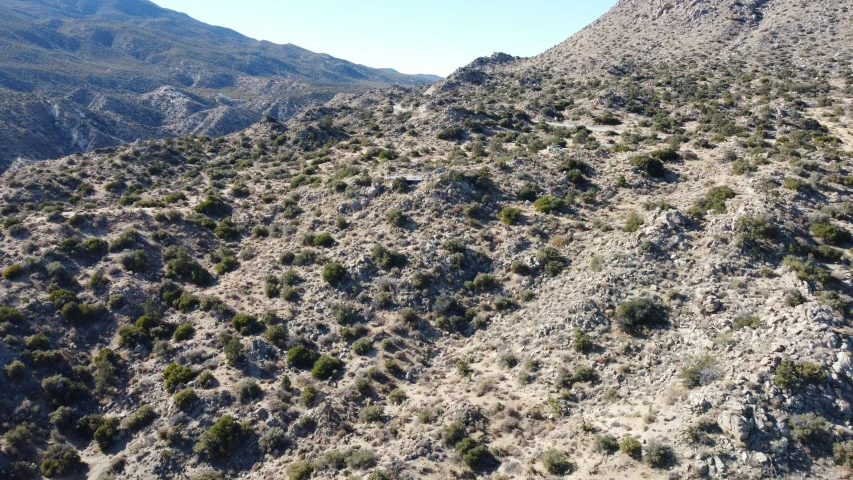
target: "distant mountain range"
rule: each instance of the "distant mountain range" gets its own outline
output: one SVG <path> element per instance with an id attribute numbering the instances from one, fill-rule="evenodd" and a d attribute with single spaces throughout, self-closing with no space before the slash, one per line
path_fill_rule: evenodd
<path id="1" fill-rule="evenodd" d="M 202 23 L 186 15 L 160 7 L 146 0 L 0 0 L 0 166 L 7 165 L 16 158 L 41 159 L 147 138 L 191 133 L 221 135 L 245 128 L 266 114 L 286 119 L 309 103 L 328 100 L 337 93 L 358 91 L 384 85 L 427 85 L 442 78 L 431 75 L 404 75 L 392 69 L 370 68 L 294 46 L 254 40 L 231 30 Z"/>

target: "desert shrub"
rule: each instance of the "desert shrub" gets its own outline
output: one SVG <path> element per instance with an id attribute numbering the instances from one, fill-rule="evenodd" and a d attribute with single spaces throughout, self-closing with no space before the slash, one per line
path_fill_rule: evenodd
<path id="1" fill-rule="evenodd" d="M 278 324 L 276 325 L 272 325 L 268 327 L 264 335 L 267 340 L 271 343 L 277 346 L 282 347 L 286 344 L 288 336 L 286 327 L 282 325 Z"/>
<path id="2" fill-rule="evenodd" d="M 197 213 L 214 216 L 218 216 L 227 214 L 229 210 L 228 204 L 223 200 L 214 196 L 208 196 L 206 199 L 194 207 L 194 209 Z"/>
<path id="3" fill-rule="evenodd" d="M 549 214 L 560 209 L 565 205 L 565 201 L 563 199 L 552 196 L 544 196 L 538 199 L 534 203 L 534 207 L 536 211 L 542 213 Z"/>
<path id="4" fill-rule="evenodd" d="M 437 135 L 437 139 L 448 141 L 458 141 L 463 139 L 465 135 L 465 130 L 457 125 L 451 125 L 440 130 Z"/>
<path id="5" fill-rule="evenodd" d="M 798 279 L 812 283 L 828 283 L 832 278 L 832 274 L 827 268 L 810 260 L 804 261 L 790 255 L 783 258 L 783 265 L 789 268 L 796 273 Z M 803 297 L 803 302 L 806 300 Z"/>
<path id="6" fill-rule="evenodd" d="M 383 420 L 384 414 L 384 408 L 379 405 L 371 405 L 364 407 L 360 413 L 360 418 L 363 422 L 368 423 L 373 423 L 378 422 Z"/>
<path id="7" fill-rule="evenodd" d="M 638 231 L 640 227 L 644 224 L 644 220 L 642 216 L 635 212 L 632 212 L 628 217 L 622 231 L 629 232 L 634 232 Z"/>
<path id="8" fill-rule="evenodd" d="M 338 324 L 343 325 L 347 325 L 361 322 L 362 320 L 361 310 L 356 306 L 350 303 L 339 303 L 333 309 L 333 316 Z"/>
<path id="9" fill-rule="evenodd" d="M 226 273 L 230 272 L 234 270 L 239 266 L 239 262 L 235 257 L 231 256 L 225 256 L 213 267 L 217 274 L 222 275 Z"/>
<path id="10" fill-rule="evenodd" d="M 688 388 L 694 388 L 699 386 L 708 385 L 716 379 L 719 373 L 717 367 L 717 361 L 711 356 L 707 355 L 695 358 L 690 361 L 683 367 L 681 375 L 684 386 Z"/>
<path id="11" fill-rule="evenodd" d="M 25 369 L 25 364 L 18 360 L 13 360 L 13 361 L 5 365 L 6 376 L 12 380 L 20 380 L 24 377 Z"/>
<path id="12" fill-rule="evenodd" d="M 800 305 L 806 302 L 807 300 L 806 298 L 800 291 L 791 289 L 785 292 L 784 301 L 785 305 L 789 307 L 795 307 Z"/>
<path id="13" fill-rule="evenodd" d="M 229 456 L 236 448 L 239 444 L 245 433 L 245 428 L 236 422 L 234 418 L 229 415 L 225 415 L 207 430 L 201 434 L 198 441 L 193 448 L 193 452 L 212 458 Z"/>
<path id="14" fill-rule="evenodd" d="M 663 163 L 658 159 L 643 155 L 634 157 L 630 160 L 630 164 L 643 172 L 647 175 L 654 178 L 662 178 L 667 174 Z"/>
<path id="15" fill-rule="evenodd" d="M 643 451 L 644 461 L 650 466 L 654 468 L 663 468 L 671 462 L 673 457 L 673 453 L 671 448 L 655 440 L 649 440 Z"/>
<path id="16" fill-rule="evenodd" d="M 262 397 L 263 391 L 255 378 L 244 378 L 236 385 L 235 392 L 237 399 L 242 403 L 248 403 L 251 401 Z"/>
<path id="17" fill-rule="evenodd" d="M 732 326 L 731 324 L 733 330 L 740 330 L 747 327 L 753 329 L 757 328 L 762 325 L 761 320 L 755 316 L 744 315 L 736 317 L 732 321 Z"/>
<path id="18" fill-rule="evenodd" d="M 49 446 L 43 456 L 40 466 L 41 471 L 44 476 L 49 478 L 65 476 L 77 470 L 80 465 L 80 457 L 76 449 L 70 446 L 57 443 Z"/>
<path id="19" fill-rule="evenodd" d="M 92 436 L 98 445 L 100 450 L 105 453 L 113 444 L 118 434 L 118 430 L 120 423 L 118 417 L 104 417 L 100 415 L 90 415 L 82 418 L 78 423 L 77 431 L 81 431 L 81 429 Z"/>
<path id="20" fill-rule="evenodd" d="M 532 182 L 528 182 L 518 191 L 516 195 L 518 200 L 523 201 L 530 201 L 532 202 L 536 200 L 538 196 L 541 189 L 537 184 Z"/>
<path id="21" fill-rule="evenodd" d="M 574 350 L 578 352 L 585 353 L 592 349 L 594 343 L 591 336 L 584 331 L 581 330 L 577 330 L 574 336 L 572 344 Z"/>
<path id="22" fill-rule="evenodd" d="M 835 443 L 833 446 L 833 457 L 836 463 L 843 466 L 849 470 L 853 470 L 853 440 L 847 440 L 849 441 Z"/>
<path id="23" fill-rule="evenodd" d="M 170 363 L 165 369 L 163 375 L 165 388 L 170 393 L 175 391 L 179 386 L 187 383 L 194 379 L 198 374 L 197 370 L 174 363 Z"/>
<path id="24" fill-rule="evenodd" d="M 388 396 L 388 400 L 393 404 L 398 405 L 404 402 L 408 397 L 402 389 L 397 388 L 391 391 Z"/>
<path id="25" fill-rule="evenodd" d="M 124 268 L 130 272 L 141 273 L 147 271 L 150 266 L 150 262 L 147 254 L 143 249 L 138 249 L 134 251 L 123 254 L 119 259 L 119 261 Z"/>
<path id="26" fill-rule="evenodd" d="M 213 386 L 216 379 L 213 374 L 209 371 L 205 370 L 198 376 L 196 380 L 196 384 L 202 388 L 205 389 L 209 388 Z"/>
<path id="27" fill-rule="evenodd" d="M 595 437 L 595 447 L 597 452 L 604 454 L 610 454 L 618 450 L 619 450 L 619 443 L 616 438 L 612 435 L 606 434 L 600 434 Z"/>
<path id="28" fill-rule="evenodd" d="M 3 305 L 4 306 L 0 306 L 0 324 L 7 323 L 17 324 L 24 319 L 24 315 L 18 310 L 12 307 L 7 306 Z"/>
<path id="29" fill-rule="evenodd" d="M 186 340 L 193 336 L 195 332 L 195 328 L 190 324 L 183 324 L 176 328 L 172 338 L 176 341 L 181 341 Z"/>
<path id="30" fill-rule="evenodd" d="M 829 435 L 830 424 L 822 417 L 812 412 L 809 412 L 804 414 L 794 415 L 789 419 L 789 424 L 791 428 L 791 436 L 798 441 L 805 443 L 819 443 Z"/>
<path id="31" fill-rule="evenodd" d="M 329 247 L 334 246 L 335 242 L 333 238 L 330 234 L 325 232 L 318 233 L 313 239 L 313 245 L 317 247 Z"/>
<path id="32" fill-rule="evenodd" d="M 305 407 L 309 407 L 313 406 L 320 396 L 319 391 L 312 385 L 308 385 L 300 392 L 300 399 L 302 403 Z"/>
<path id="33" fill-rule="evenodd" d="M 460 442 L 467 437 L 467 431 L 464 424 L 458 421 L 454 421 L 447 425 L 441 432 L 441 437 L 445 444 L 450 445 L 454 445 Z"/>
<path id="34" fill-rule="evenodd" d="M 224 352 L 227 364 L 231 366 L 235 366 L 245 358 L 244 346 L 242 344 L 239 338 L 235 337 L 231 337 L 224 345 Z"/>
<path id="35" fill-rule="evenodd" d="M 232 318 L 231 325 L 242 335 L 246 336 L 255 334 L 263 330 L 263 325 L 258 322 L 257 316 L 248 314 L 238 313 Z"/>
<path id="36" fill-rule="evenodd" d="M 774 382 L 778 387 L 791 390 L 805 387 L 810 384 L 814 385 L 824 382 L 827 374 L 819 364 L 803 363 L 796 363 L 783 359 L 774 371 Z"/>
<path id="37" fill-rule="evenodd" d="M 191 388 L 187 388 L 176 393 L 173 398 L 174 405 L 179 409 L 185 411 L 189 409 L 198 402 L 199 398 L 195 391 Z"/>
<path id="38" fill-rule="evenodd" d="M 520 209 L 513 207 L 504 207 L 498 215 L 500 220 L 504 223 L 508 225 L 512 225 L 516 224 L 520 220 L 522 213 Z"/>
<path id="39" fill-rule="evenodd" d="M 346 274 L 345 268 L 340 263 L 334 262 L 324 266 L 322 273 L 322 279 L 331 286 L 337 286 L 344 278 Z"/>
<path id="40" fill-rule="evenodd" d="M 389 224 L 399 227 L 401 227 L 406 224 L 409 220 L 408 216 L 402 210 L 398 209 L 393 209 L 388 211 L 386 215 L 386 219 Z"/>
<path id="41" fill-rule="evenodd" d="M 315 467 L 314 464 L 306 460 L 299 461 L 289 466 L 287 470 L 288 480 L 309 480 L 315 471 Z"/>
<path id="42" fill-rule="evenodd" d="M 358 355 L 365 355 L 371 351 L 373 347 L 372 342 L 366 338 L 362 338 L 357 340 L 353 343 L 352 348 L 353 352 Z"/>
<path id="43" fill-rule="evenodd" d="M 123 294 L 114 294 L 109 297 L 107 304 L 110 310 L 117 310 L 122 308 L 126 304 L 126 300 Z"/>
<path id="44" fill-rule="evenodd" d="M 266 453 L 271 453 L 283 448 L 288 445 L 288 440 L 283 429 L 279 427 L 270 427 L 258 440 L 258 445 L 261 450 Z"/>
<path id="45" fill-rule="evenodd" d="M 13 280 L 18 278 L 23 275 L 24 269 L 21 265 L 16 263 L 10 266 L 3 270 L 2 275 L 4 279 L 9 280 Z"/>
<path id="46" fill-rule="evenodd" d="M 41 332 L 25 338 L 25 345 L 28 350 L 47 350 L 50 346 L 50 342 L 48 337 L 44 333 Z"/>
<path id="47" fill-rule="evenodd" d="M 252 236 L 256 238 L 265 238 L 269 236 L 269 230 L 266 226 L 258 225 L 252 228 Z"/>
<path id="48" fill-rule="evenodd" d="M 300 344 L 290 348 L 287 352 L 287 359 L 289 364 L 302 369 L 312 368 L 314 364 L 317 360 L 319 355 L 313 350 L 304 345 Z"/>
<path id="49" fill-rule="evenodd" d="M 640 442 L 634 437 L 630 435 L 626 435 L 619 443 L 619 447 L 620 451 L 631 457 L 636 459 L 641 457 L 642 453 L 642 446 Z"/>
<path id="50" fill-rule="evenodd" d="M 132 247 L 136 244 L 137 234 L 135 230 L 130 229 L 125 231 L 119 236 L 113 240 L 109 243 L 108 252 L 117 252 L 122 251 L 128 249 Z"/>
<path id="51" fill-rule="evenodd" d="M 827 221 L 820 221 L 811 224 L 810 229 L 811 233 L 816 237 L 831 245 L 840 245 L 850 240 L 850 233 L 843 229 Z"/>
<path id="52" fill-rule="evenodd" d="M 150 405 L 143 405 L 135 411 L 124 420 L 124 424 L 125 428 L 132 431 L 140 429 L 150 424 L 157 416 L 155 409 Z"/>
<path id="53" fill-rule="evenodd" d="M 166 261 L 166 277 L 171 278 L 180 278 L 188 280 L 197 285 L 204 286 L 209 285 L 213 280 L 211 274 L 199 264 L 196 260 L 192 259 L 188 250 L 184 247 L 168 247 L 163 254 L 163 260 Z"/>
<path id="54" fill-rule="evenodd" d="M 344 362 L 338 358 L 322 355 L 315 363 L 311 371 L 313 377 L 322 380 L 332 377 L 335 373 L 343 368 Z"/>
<path id="55" fill-rule="evenodd" d="M 269 298 L 273 298 L 277 297 L 280 293 L 281 286 L 278 278 L 274 276 L 270 275 L 264 279 L 264 294 Z"/>
<path id="56" fill-rule="evenodd" d="M 477 288 L 481 290 L 488 290 L 494 288 L 498 283 L 496 279 L 493 275 L 489 274 L 482 273 L 478 273 L 473 281 L 473 285 Z"/>
<path id="57" fill-rule="evenodd" d="M 401 267 L 405 266 L 407 260 L 405 255 L 402 254 L 395 250 L 390 250 L 379 244 L 376 244 L 371 250 L 371 256 L 375 263 L 383 269 L 388 270 L 397 267 Z"/>
<path id="58" fill-rule="evenodd" d="M 696 201 L 693 206 L 688 209 L 688 213 L 700 219 L 705 217 L 708 212 L 719 213 L 724 213 L 727 211 L 726 204 L 727 200 L 735 198 L 736 194 L 732 189 L 726 186 L 717 186 L 710 189 L 703 198 Z"/>
<path id="59" fill-rule="evenodd" d="M 546 470 L 553 475 L 565 475 L 571 473 L 574 468 L 573 464 L 565 453 L 554 450 L 548 450 L 542 456 L 541 461 Z"/>
<path id="60" fill-rule="evenodd" d="M 617 307 L 615 319 L 618 327 L 623 331 L 629 333 L 638 333 L 646 328 L 662 324 L 666 322 L 667 316 L 665 307 L 654 300 L 650 298 L 643 297 L 626 301 L 622 303 Z"/>
<path id="61" fill-rule="evenodd" d="M 31 428 L 35 425 L 29 424 L 21 424 L 7 431 L 2 437 L 13 447 L 17 449 L 26 446 L 31 442 L 33 435 Z"/>

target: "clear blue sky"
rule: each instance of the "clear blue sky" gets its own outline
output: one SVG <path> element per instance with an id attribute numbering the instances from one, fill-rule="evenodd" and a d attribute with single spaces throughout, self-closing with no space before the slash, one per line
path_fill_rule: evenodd
<path id="1" fill-rule="evenodd" d="M 152 0 L 160 6 L 185 13 L 206 23 L 230 28 L 250 37 L 277 43 L 290 43 L 316 52 L 325 53 L 371 67 L 390 67 L 405 73 L 427 73 L 445 76 L 476 58 L 499 51 L 519 56 L 534 56 L 561 42 L 615 5 L 615 0 L 299 0 Z"/>

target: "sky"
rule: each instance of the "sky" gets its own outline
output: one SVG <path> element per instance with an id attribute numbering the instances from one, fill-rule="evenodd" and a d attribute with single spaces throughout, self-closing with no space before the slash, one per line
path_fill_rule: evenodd
<path id="1" fill-rule="evenodd" d="M 297 0 L 153 0 L 157 5 L 187 14 L 206 23 L 230 28 L 252 38 L 281 44 L 290 43 L 318 53 L 324 53 L 356 63 L 377 68 L 392 68 L 407 74 L 425 73 L 446 76 L 480 56 L 486 56 L 498 51 L 518 56 L 534 56 L 560 43 L 610 9 L 617 0 Z"/>

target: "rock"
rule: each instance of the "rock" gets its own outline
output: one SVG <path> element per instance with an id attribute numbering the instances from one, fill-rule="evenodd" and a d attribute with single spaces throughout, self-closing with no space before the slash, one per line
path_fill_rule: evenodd
<path id="1" fill-rule="evenodd" d="M 709 472 L 709 468 L 708 464 L 704 461 L 703 460 L 699 460 L 695 462 L 694 467 L 697 474 L 703 476 L 708 474 Z"/>
<path id="2" fill-rule="evenodd" d="M 751 422 L 741 415 L 730 411 L 721 413 L 718 418 L 718 424 L 725 433 L 737 441 L 742 443 L 748 438 L 752 428 Z"/>

